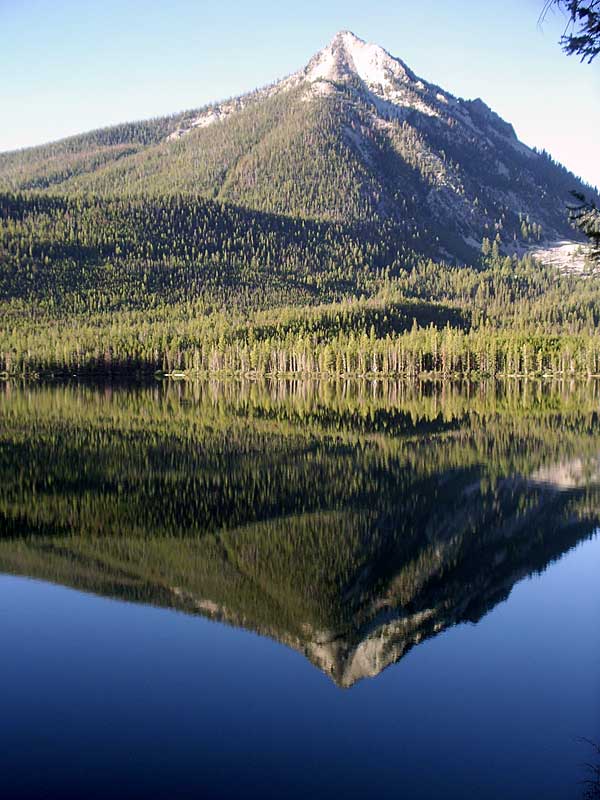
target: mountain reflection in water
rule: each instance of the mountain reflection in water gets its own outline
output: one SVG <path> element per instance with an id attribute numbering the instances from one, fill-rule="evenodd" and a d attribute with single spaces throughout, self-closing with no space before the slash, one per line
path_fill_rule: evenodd
<path id="1" fill-rule="evenodd" d="M 238 382 L 154 385 L 150 387 L 2 386 L 0 398 L 0 571 L 45 579 L 94 593 L 196 613 L 266 634 L 300 651 L 343 688 L 382 671 L 421 641 L 458 622 L 475 621 L 508 596 L 515 582 L 545 566 L 592 533 L 598 523 L 600 504 L 600 429 L 597 410 L 600 386 L 593 382 L 582 385 L 503 384 L 421 386 L 390 382 L 280 382 L 263 384 Z"/>

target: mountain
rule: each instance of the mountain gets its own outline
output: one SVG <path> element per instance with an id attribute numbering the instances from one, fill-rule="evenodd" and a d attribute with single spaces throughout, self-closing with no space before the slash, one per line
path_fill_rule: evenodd
<path id="1" fill-rule="evenodd" d="M 501 249 L 510 253 L 535 243 L 576 237 L 566 218 L 565 203 L 572 188 L 590 194 L 589 188 L 549 157 L 520 143 L 511 125 L 500 118 L 481 100 L 463 100 L 415 75 L 407 65 L 378 46 L 364 42 L 349 31 L 341 31 L 299 71 L 267 87 L 244 96 L 166 118 L 116 126 L 36 148 L 0 155 L 0 191 L 32 191 L 53 194 L 133 195 L 156 196 L 183 194 L 216 200 L 275 215 L 347 225 L 394 226 L 396 240 L 425 255 L 472 263 L 477 259 L 483 238 L 499 237 Z"/>
<path id="2" fill-rule="evenodd" d="M 0 388 L 0 571 L 32 576 L 108 596 L 182 610 L 257 631 L 300 651 L 342 687 L 377 674 L 424 640 L 459 622 L 476 621 L 508 596 L 516 582 L 547 565 L 596 531 L 600 512 L 600 433 L 597 426 L 597 385 L 555 386 L 544 393 L 515 384 L 470 394 L 447 387 L 429 395 L 418 388 L 396 384 L 374 394 L 371 386 L 327 385 L 316 394 L 307 383 L 282 384 L 231 382 L 144 388 L 73 385 Z"/>

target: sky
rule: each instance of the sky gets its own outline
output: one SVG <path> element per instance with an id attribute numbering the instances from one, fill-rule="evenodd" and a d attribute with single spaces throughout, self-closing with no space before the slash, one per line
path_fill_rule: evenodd
<path id="1" fill-rule="evenodd" d="M 114 123 L 173 113 L 254 89 L 301 68 L 315 52 L 327 44 L 339 29 L 348 29 L 399 57 L 418 75 L 459 97 L 482 99 L 513 126 L 524 143 L 544 149 L 591 184 L 600 186 L 600 57 L 589 66 L 563 54 L 558 42 L 567 20 L 556 10 L 538 24 L 544 0 L 422 0 L 410 2 L 403 0 L 308 0 L 293 3 L 282 0 L 160 0 L 0 0 L 0 151 L 33 145 Z"/>

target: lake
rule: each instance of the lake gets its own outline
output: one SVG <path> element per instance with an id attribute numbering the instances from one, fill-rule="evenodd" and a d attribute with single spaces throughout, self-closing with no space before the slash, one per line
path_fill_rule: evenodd
<path id="1" fill-rule="evenodd" d="M 201 798 L 255 797 L 580 798 L 593 750 L 586 740 L 600 742 L 600 384 L 594 383 L 411 384 L 391 381 L 210 381 L 197 383 L 0 385 L 0 630 L 2 634 L 0 757 L 3 796 L 10 798 Z"/>

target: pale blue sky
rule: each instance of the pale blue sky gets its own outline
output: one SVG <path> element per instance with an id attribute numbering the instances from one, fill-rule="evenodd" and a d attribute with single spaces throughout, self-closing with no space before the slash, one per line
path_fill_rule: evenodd
<path id="1" fill-rule="evenodd" d="M 537 21 L 544 0 L 500 0 L 496 2 L 425 0 L 410 3 L 403 0 L 311 0 L 293 3 L 271 0 L 206 2 L 202 0 L 100 0 L 0 0 L 0 151 L 38 143 L 113 123 L 174 112 L 250 90 L 298 69 L 340 29 L 352 29 L 359 37 L 378 43 L 403 60 L 419 75 L 460 97 L 480 97 L 514 126 L 521 140 L 544 149 L 588 181 L 600 186 L 600 58 L 589 66 L 563 54 L 557 42 L 566 20 L 556 13 L 540 28 Z"/>

